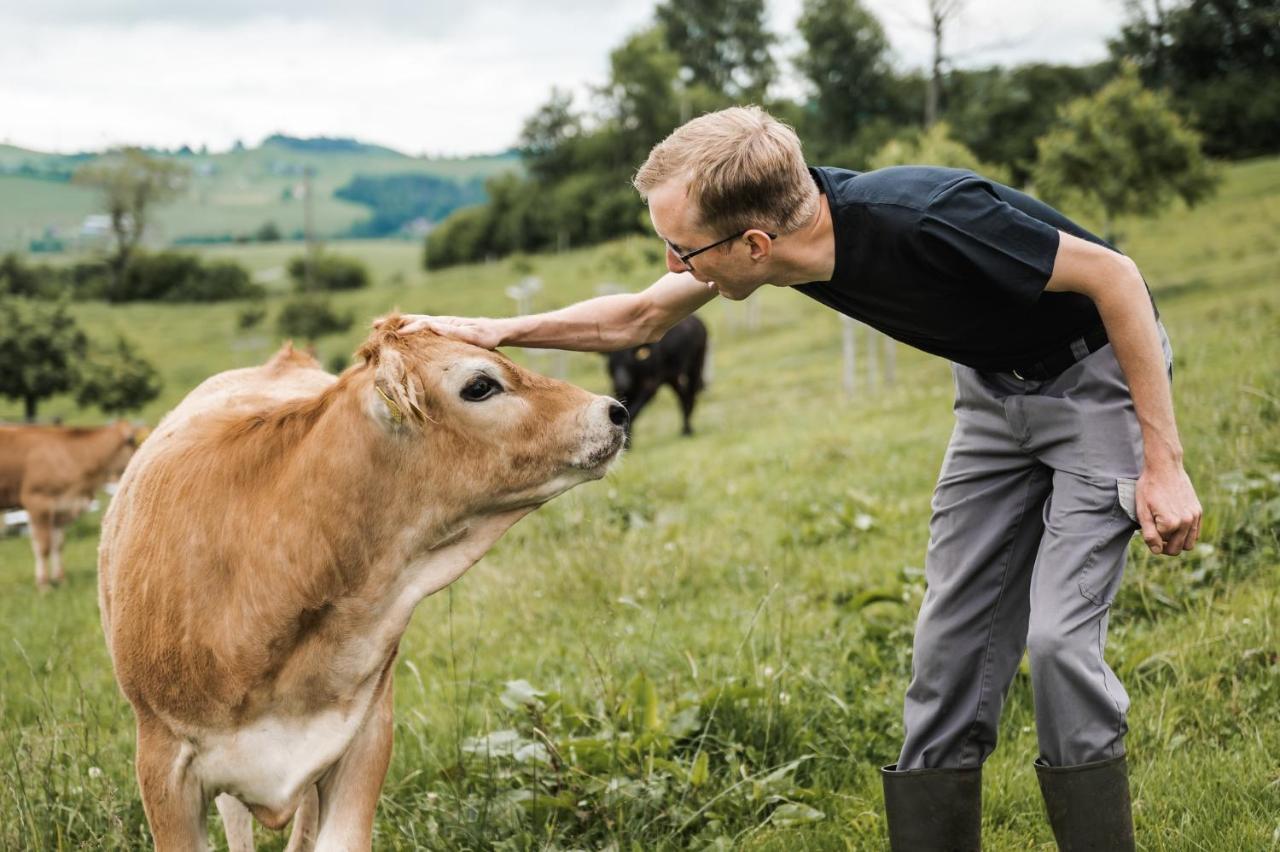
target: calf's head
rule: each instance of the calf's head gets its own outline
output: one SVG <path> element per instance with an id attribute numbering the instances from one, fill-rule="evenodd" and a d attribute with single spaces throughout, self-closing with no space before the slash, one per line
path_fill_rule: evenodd
<path id="1" fill-rule="evenodd" d="M 502 355 L 425 331 L 401 334 L 402 318 L 393 315 L 376 322 L 374 332 L 359 353 L 371 381 L 360 389 L 363 410 L 383 436 L 382 442 L 397 457 L 398 475 L 425 485 L 433 502 L 449 504 L 462 514 L 506 510 L 539 505 L 580 483 L 602 477 L 623 446 L 626 410 L 614 400 L 525 370 Z"/>

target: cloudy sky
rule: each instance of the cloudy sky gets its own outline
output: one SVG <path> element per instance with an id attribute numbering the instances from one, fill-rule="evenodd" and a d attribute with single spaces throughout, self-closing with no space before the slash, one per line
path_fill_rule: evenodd
<path id="1" fill-rule="evenodd" d="M 523 120 L 557 85 L 581 94 L 605 79 L 608 51 L 651 19 L 654 0 L 471 0 L 37 0 L 0 0 L 0 141 L 38 149 L 68 152 L 131 143 L 171 147 L 186 144 L 224 149 L 238 139 L 253 145 L 267 134 L 353 136 L 416 154 L 460 154 L 497 151 L 513 143 Z M 1103 57 L 1106 37 L 1118 30 L 1122 0 L 967 0 L 952 41 L 960 66 L 1038 60 L 1081 63 Z M 923 67 L 930 48 L 921 25 L 926 0 L 863 0 L 884 22 L 900 67 Z M 772 29 L 783 37 L 782 56 L 797 47 L 794 25 L 802 0 L 768 0 Z"/>

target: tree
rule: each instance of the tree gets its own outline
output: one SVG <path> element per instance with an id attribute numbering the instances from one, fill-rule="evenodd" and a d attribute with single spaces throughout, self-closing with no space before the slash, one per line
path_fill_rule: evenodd
<path id="1" fill-rule="evenodd" d="M 1063 204 L 1076 197 L 1095 204 L 1103 212 L 1105 237 L 1114 242 L 1114 221 L 1120 215 L 1152 216 L 1177 196 L 1191 206 L 1210 195 L 1217 180 L 1201 150 L 1199 134 L 1189 128 L 1170 107 L 1167 95 L 1144 89 L 1134 66 L 1124 65 L 1120 75 L 1092 97 L 1076 99 L 1062 109 L 1056 127 L 1038 141 L 1039 159 L 1033 176 L 1037 192 L 1050 203 Z"/>
<path id="2" fill-rule="evenodd" d="M 518 145 L 522 160 L 531 175 L 537 180 L 548 183 L 564 178 L 572 173 L 574 166 L 574 144 L 583 131 L 581 116 L 573 110 L 573 93 L 553 87 L 549 100 L 523 123 Z"/>
<path id="3" fill-rule="evenodd" d="M 157 397 L 163 388 L 163 384 L 155 367 L 138 355 L 130 343 L 124 337 L 118 337 L 114 345 L 101 349 L 94 347 L 89 358 L 83 366 L 76 396 L 77 404 L 82 407 L 95 406 L 107 414 L 118 414 L 138 409 Z"/>
<path id="4" fill-rule="evenodd" d="M 928 28 L 933 42 L 931 69 L 926 96 L 924 116 L 924 126 L 929 129 L 938 119 L 942 83 L 943 65 L 947 61 L 943 46 L 946 27 L 961 11 L 966 0 L 926 0 L 929 14 Z"/>
<path id="5" fill-rule="evenodd" d="M 952 137 L 948 122 L 938 122 L 926 130 L 890 141 L 872 158 L 871 168 L 881 168 L 895 165 L 926 164 L 968 169 L 1000 182 L 1008 182 L 1009 178 L 1006 170 L 1000 166 L 983 162 L 966 146 Z"/>
<path id="6" fill-rule="evenodd" d="M 1053 123 L 1060 108 L 1073 99 L 1092 94 L 1100 88 L 1114 72 L 1106 63 L 1085 67 L 1033 64 L 1010 68 L 996 67 L 978 70 L 954 71 L 948 76 L 947 121 L 955 138 L 970 148 L 979 159 L 1003 166 L 1009 170 L 1013 183 L 1022 184 L 1028 180 L 1036 159 L 1036 141 Z"/>
<path id="7" fill-rule="evenodd" d="M 13 298 L 2 298 L 0 302 L 0 364 L 6 365 L 0 372 L 0 396 L 23 400 L 27 422 L 35 421 L 39 401 L 75 389 L 79 378 L 79 369 L 87 349 L 87 338 L 70 315 L 65 301 L 48 304 L 33 303 Z"/>
<path id="8" fill-rule="evenodd" d="M 892 72 L 887 59 L 888 42 L 879 20 L 857 0 L 805 0 L 797 26 L 808 48 L 794 59 L 796 66 L 815 86 L 821 124 L 827 136 L 848 143 L 866 123 L 888 111 L 889 78 Z"/>
<path id="9" fill-rule="evenodd" d="M 777 38 L 765 28 L 765 0 L 696 0 L 681 2 L 667 0 L 656 7 L 655 14 L 665 33 L 668 45 L 677 55 L 691 83 L 705 86 L 734 100 L 762 101 L 777 71 L 770 50 Z"/>
<path id="10" fill-rule="evenodd" d="M 1118 37 L 1109 44 L 1113 58 L 1135 62 L 1146 84 L 1170 91 L 1173 103 L 1204 134 L 1206 150 L 1213 155 L 1249 156 L 1280 151 L 1280 0 L 1128 0 L 1128 18 Z"/>
<path id="11" fill-rule="evenodd" d="M 73 176 L 73 182 L 98 190 L 110 217 L 115 246 L 110 265 L 117 282 L 121 280 L 132 256 L 146 230 L 149 214 L 153 206 L 174 200 L 184 191 L 189 169 L 182 164 L 149 156 L 139 148 L 127 148 L 117 153 L 81 167 Z"/>
<path id="12" fill-rule="evenodd" d="M 668 47 L 666 37 L 661 27 L 651 27 L 632 36 L 610 54 L 610 79 L 600 92 L 608 105 L 608 126 L 601 131 L 614 137 L 611 161 L 599 165 L 616 170 L 622 178 L 646 156 L 650 148 L 668 134 L 679 123 L 681 91 L 679 81 L 680 57 Z"/>

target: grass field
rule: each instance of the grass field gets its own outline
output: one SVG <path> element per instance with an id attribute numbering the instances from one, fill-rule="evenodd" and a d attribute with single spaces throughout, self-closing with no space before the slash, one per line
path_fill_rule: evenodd
<path id="1" fill-rule="evenodd" d="M 396 672 L 396 749 L 376 825 L 376 849 L 881 849 L 884 833 L 877 768 L 896 758 L 913 620 L 919 605 L 930 491 L 951 426 L 951 379 L 946 363 L 902 349 L 896 386 L 846 399 L 840 394 L 840 327 L 834 315 L 794 293 L 761 292 L 760 326 L 748 332 L 740 305 L 709 305 L 714 370 L 690 439 L 680 439 L 674 401 L 664 396 L 638 423 L 636 446 L 610 478 L 575 490 L 522 522 L 458 583 L 423 603 L 405 637 Z M 1206 508 L 1202 547 L 1181 560 L 1154 558 L 1137 546 L 1113 613 L 1109 657 L 1132 696 L 1129 744 L 1139 847 L 1145 850 L 1261 850 L 1280 846 L 1280 288 L 1280 160 L 1232 166 L 1217 200 L 1129 227 L 1127 245 L 1154 288 L 1176 351 L 1175 396 L 1188 466 Z M 95 585 L 96 515 L 80 520 L 68 545 L 69 586 L 43 596 L 34 590 L 26 540 L 0 542 L 0 849 L 146 848 L 147 833 L 132 774 L 132 714 L 114 686 L 97 619 Z M 94 332 L 125 331 L 164 371 L 168 385 L 146 416 L 152 421 L 210 372 L 260 361 L 277 345 L 269 331 L 235 332 L 236 307 L 77 305 L 74 311 Z M 509 312 L 503 289 L 523 274 L 510 261 L 425 275 L 413 246 L 363 244 L 376 284 L 336 300 L 366 318 L 395 307 L 444 313 Z M 985 770 L 985 849 L 1053 849 L 1031 765 L 1036 753 L 1029 680 L 1024 669 L 1012 687 L 998 749 Z M 646 242 L 633 241 L 531 262 L 547 284 L 539 309 L 591 295 L 603 279 L 638 286 L 655 276 Z M 603 392 L 603 364 L 597 356 L 516 355 Z M 237 249 L 245 262 L 267 270 L 283 261 L 269 249 Z M 322 342 L 322 358 L 353 351 L 362 332 Z M 56 399 L 42 413 L 92 420 Z M 260 848 L 280 849 L 284 839 L 262 832 Z"/>
<path id="2" fill-rule="evenodd" d="M 161 246 L 179 238 L 251 234 L 270 221 L 287 237 L 304 228 L 304 206 L 300 193 L 303 167 L 315 169 L 315 232 L 322 236 L 337 234 L 371 215 L 369 207 L 335 198 L 333 192 L 357 175 L 419 173 L 463 181 L 517 168 L 514 158 L 498 156 L 446 159 L 413 158 L 386 149 L 361 152 L 302 152 L 271 143 L 254 148 L 179 158 L 193 171 L 185 194 L 172 203 L 155 208 L 146 240 Z M 76 235 L 86 215 L 104 211 L 95 191 L 63 182 L 2 172 L 25 163 L 38 170 L 58 161 L 60 157 L 0 145 L 0 251 L 25 250 L 29 240 L 40 237 L 49 226 L 66 235 Z"/>

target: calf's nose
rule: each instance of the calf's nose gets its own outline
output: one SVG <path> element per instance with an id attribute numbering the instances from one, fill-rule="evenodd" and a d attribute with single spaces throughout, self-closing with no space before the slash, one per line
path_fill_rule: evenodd
<path id="1" fill-rule="evenodd" d="M 609 417 L 611 422 L 615 425 L 621 427 L 625 427 L 629 419 L 627 411 L 620 403 L 612 402 L 609 408 Z"/>

